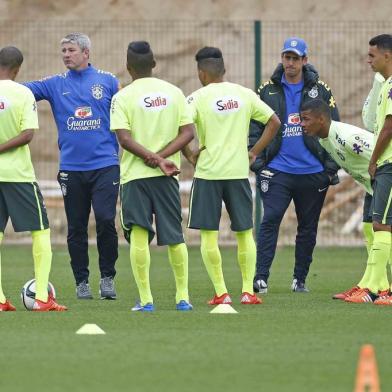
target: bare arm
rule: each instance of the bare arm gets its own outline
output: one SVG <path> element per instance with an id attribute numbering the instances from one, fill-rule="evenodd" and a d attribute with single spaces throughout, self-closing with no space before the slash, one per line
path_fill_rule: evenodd
<path id="1" fill-rule="evenodd" d="M 194 158 L 194 153 L 189 144 L 187 144 L 187 145 L 183 147 L 181 151 L 184 156 L 188 161 L 190 163 L 195 167 L 196 163 L 196 161 Z"/>
<path id="2" fill-rule="evenodd" d="M 179 131 L 178 136 L 165 147 L 165 148 L 158 152 L 158 153 L 162 158 L 166 158 L 181 150 L 191 142 L 194 137 L 194 131 L 195 129 L 193 124 L 188 124 L 179 127 Z"/>
<path id="3" fill-rule="evenodd" d="M 374 178 L 377 166 L 377 162 L 379 158 L 385 150 L 392 140 L 392 115 L 388 115 L 385 120 L 384 125 L 378 137 L 377 142 L 374 148 L 372 156 L 370 160 L 369 167 L 369 173 L 372 178 Z"/>
<path id="4" fill-rule="evenodd" d="M 30 143 L 33 138 L 34 134 L 34 130 L 30 129 L 26 129 L 17 136 L 11 139 L 4 143 L 0 144 L 0 153 L 3 153 L 16 148 L 27 144 Z"/>
<path id="5" fill-rule="evenodd" d="M 261 137 L 258 140 L 254 146 L 250 149 L 249 154 L 250 164 L 252 164 L 256 158 L 268 145 L 276 135 L 281 123 L 279 119 L 276 114 L 273 114 L 267 123 Z"/>
<path id="6" fill-rule="evenodd" d="M 154 160 L 166 176 L 172 176 L 181 173 L 174 163 L 170 161 L 163 158 L 157 154 L 147 149 L 140 144 L 135 141 L 127 130 L 123 129 L 120 129 L 116 131 L 118 141 L 122 148 L 146 161 L 150 160 Z"/>
<path id="7" fill-rule="evenodd" d="M 195 167 L 197 163 L 199 156 L 202 151 L 206 149 L 206 147 L 205 146 L 201 146 L 197 151 L 193 151 L 190 147 L 190 145 L 186 145 L 182 150 L 182 152 L 185 157 L 188 161 L 190 163 Z"/>

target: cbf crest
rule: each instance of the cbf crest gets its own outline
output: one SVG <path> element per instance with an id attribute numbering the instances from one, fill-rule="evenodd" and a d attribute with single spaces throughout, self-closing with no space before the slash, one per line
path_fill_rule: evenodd
<path id="1" fill-rule="evenodd" d="M 269 187 L 269 181 L 267 180 L 262 180 L 260 183 L 260 187 L 262 192 L 265 193 L 268 191 Z"/>
<path id="2" fill-rule="evenodd" d="M 65 184 L 61 184 L 61 190 L 64 197 L 67 196 L 67 185 Z"/>
<path id="3" fill-rule="evenodd" d="M 313 98 L 313 99 L 317 97 L 318 97 L 318 90 L 316 86 L 314 86 L 308 93 L 309 97 Z"/>
<path id="4" fill-rule="evenodd" d="M 102 98 L 103 96 L 103 86 L 99 84 L 95 84 L 91 87 L 91 91 L 94 98 L 98 100 Z"/>

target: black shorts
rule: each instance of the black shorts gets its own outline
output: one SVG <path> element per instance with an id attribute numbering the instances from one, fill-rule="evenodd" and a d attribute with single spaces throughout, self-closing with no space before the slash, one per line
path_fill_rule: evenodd
<path id="1" fill-rule="evenodd" d="M 172 245 L 184 242 L 184 238 L 182 228 L 181 206 L 178 181 L 171 177 L 156 177 L 133 180 L 121 185 L 120 189 L 121 207 L 121 222 L 123 227 L 125 238 L 130 242 L 130 234 L 133 225 L 137 225 L 149 231 L 149 237 L 150 243 L 154 237 L 155 233 L 152 225 L 154 217 L 157 234 L 157 241 L 158 245 Z"/>
<path id="2" fill-rule="evenodd" d="M 368 193 L 367 192 L 364 199 L 363 212 L 363 222 L 370 223 L 371 223 L 373 219 L 372 218 L 371 206 L 372 204 L 372 195 Z"/>
<path id="3" fill-rule="evenodd" d="M 392 225 L 392 164 L 385 164 L 377 169 L 374 182 L 373 189 L 374 189 L 372 205 L 372 213 L 373 221 L 381 224 Z"/>
<path id="4" fill-rule="evenodd" d="M 253 228 L 253 222 L 252 215 L 253 209 L 251 188 L 248 179 L 222 180 L 208 180 L 195 178 L 191 190 L 189 210 L 188 227 L 193 229 L 210 230 L 219 230 L 219 225 L 221 217 L 222 201 L 224 202 L 231 221 L 231 230 L 238 232 Z"/>
<path id="5" fill-rule="evenodd" d="M 47 216 L 46 209 L 38 184 L 35 182 L 30 183 L 12 182 L 0 182 L 0 231 L 3 233 L 10 217 L 15 232 L 34 231 L 43 230 L 49 228 L 49 224 Z"/>

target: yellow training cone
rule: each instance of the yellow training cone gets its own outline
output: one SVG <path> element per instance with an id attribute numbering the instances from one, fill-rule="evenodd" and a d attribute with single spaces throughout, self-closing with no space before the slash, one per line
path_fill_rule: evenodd
<path id="1" fill-rule="evenodd" d="M 215 314 L 234 314 L 238 313 L 231 305 L 227 304 L 220 304 L 216 306 L 210 313 Z"/>
<path id="2" fill-rule="evenodd" d="M 99 335 L 106 334 L 98 325 L 94 324 L 84 324 L 77 332 L 76 330 L 76 334 L 95 335 Z"/>

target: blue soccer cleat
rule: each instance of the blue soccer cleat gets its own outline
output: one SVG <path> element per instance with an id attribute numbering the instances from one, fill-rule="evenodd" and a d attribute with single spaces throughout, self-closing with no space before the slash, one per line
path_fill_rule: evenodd
<path id="1" fill-rule="evenodd" d="M 143 305 L 139 302 L 138 301 L 132 309 L 131 310 L 133 311 L 148 312 L 152 312 L 156 309 L 155 308 L 153 303 L 148 303 L 144 305 Z"/>
<path id="2" fill-rule="evenodd" d="M 181 311 L 189 311 L 193 310 L 193 305 L 184 300 L 182 300 L 177 304 L 176 305 L 176 310 Z"/>

